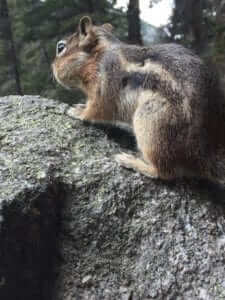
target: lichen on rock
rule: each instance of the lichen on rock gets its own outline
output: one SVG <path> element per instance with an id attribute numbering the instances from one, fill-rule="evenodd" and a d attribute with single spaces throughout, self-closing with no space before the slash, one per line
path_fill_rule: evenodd
<path id="1" fill-rule="evenodd" d="M 133 171 L 123 169 L 115 163 L 113 156 L 130 144 L 130 137 L 124 132 L 109 128 L 104 130 L 71 118 L 66 115 L 68 105 L 36 96 L 9 96 L 0 99 L 0 117 L 1 121 L 0 142 L 0 201 L 1 205 L 0 234 L 0 299 L 44 300 L 49 299 L 119 299 L 225 299 L 225 270 L 224 266 L 225 254 L 225 208 L 223 203 L 218 203 L 215 198 L 215 188 L 205 182 L 183 181 L 168 183 L 147 178 Z"/>

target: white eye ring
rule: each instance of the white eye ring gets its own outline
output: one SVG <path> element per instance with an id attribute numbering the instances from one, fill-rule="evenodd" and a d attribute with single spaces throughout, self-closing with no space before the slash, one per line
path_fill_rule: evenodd
<path id="1" fill-rule="evenodd" d="M 67 42 L 64 40 L 59 40 L 61 41 L 57 42 L 56 51 L 56 56 L 60 56 L 64 54 L 66 50 L 66 46 Z"/>

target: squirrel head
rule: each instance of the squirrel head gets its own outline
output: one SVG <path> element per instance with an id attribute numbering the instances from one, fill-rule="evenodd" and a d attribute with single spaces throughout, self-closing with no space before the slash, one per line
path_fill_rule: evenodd
<path id="1" fill-rule="evenodd" d="M 119 41 L 112 35 L 113 26 L 110 24 L 105 24 L 98 26 L 93 25 L 91 17 L 85 16 L 80 19 L 77 31 L 70 36 L 58 42 L 56 46 L 56 56 L 52 66 L 54 76 L 59 83 L 65 87 L 71 89 L 79 87 L 82 87 L 83 83 L 95 78 L 94 77 L 97 70 L 98 61 L 101 55 L 108 46 L 108 45 L 114 41 Z"/>

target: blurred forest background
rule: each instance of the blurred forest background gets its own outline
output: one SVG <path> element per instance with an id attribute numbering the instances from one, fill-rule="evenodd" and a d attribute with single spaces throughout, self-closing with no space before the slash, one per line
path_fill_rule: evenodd
<path id="1" fill-rule="evenodd" d="M 222 78 L 225 78 L 225 0 L 174 0 L 174 9 L 168 24 L 158 29 L 141 20 L 139 12 L 139 0 L 129 0 L 127 12 L 115 7 L 117 0 L 0 0 L 0 96 L 11 94 L 37 94 L 67 102 L 71 102 L 76 97 L 80 97 L 80 93 L 75 94 L 65 90 L 56 84 L 53 80 L 51 72 L 51 64 L 55 55 L 56 42 L 64 36 L 74 32 L 81 16 L 90 15 L 97 24 L 108 22 L 114 25 L 116 35 L 125 42 L 131 43 L 146 44 L 157 42 L 175 42 L 180 43 L 192 49 L 205 59 L 213 62 L 217 66 Z M 157 5 L 160 0 L 143 0 L 149 2 L 149 6 Z"/>

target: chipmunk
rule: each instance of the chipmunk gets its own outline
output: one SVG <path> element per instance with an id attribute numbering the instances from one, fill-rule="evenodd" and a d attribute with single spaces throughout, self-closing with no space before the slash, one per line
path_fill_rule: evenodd
<path id="1" fill-rule="evenodd" d="M 132 129 L 136 138 L 137 145 L 141 153 L 141 157 L 124 153 L 117 154 L 115 158 L 118 163 L 127 168 L 132 168 L 149 177 L 169 180 L 179 177 L 195 177 L 206 178 L 215 182 L 222 181 L 225 173 L 225 99 L 218 80 L 198 56 L 180 45 L 174 44 L 162 44 L 145 47 L 125 44 L 114 36 L 112 25 L 106 24 L 94 26 L 90 17 L 84 16 L 79 23 L 78 30 L 69 37 L 57 43 L 56 57 L 53 63 L 53 72 L 56 79 L 62 86 L 71 89 L 79 87 L 87 96 L 87 104 L 78 104 L 70 109 L 68 114 L 78 119 L 94 122 L 110 122 L 116 125 L 122 122 L 128 124 Z"/>

